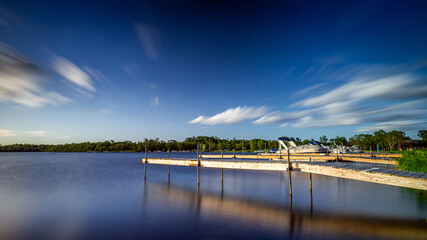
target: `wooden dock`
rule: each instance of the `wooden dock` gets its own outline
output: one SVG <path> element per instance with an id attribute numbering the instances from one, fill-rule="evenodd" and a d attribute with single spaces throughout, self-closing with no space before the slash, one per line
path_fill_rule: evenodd
<path id="1" fill-rule="evenodd" d="M 361 166 L 353 164 L 339 163 L 332 163 L 308 161 L 292 161 L 289 165 L 288 161 L 274 161 L 258 159 L 254 160 L 228 159 L 219 159 L 211 160 L 205 159 L 201 160 L 193 159 L 177 159 L 147 158 L 143 158 L 141 163 L 145 163 L 145 171 L 148 164 L 154 164 L 182 166 L 187 166 L 226 169 L 264 170 L 285 171 L 291 170 L 342 178 L 383 184 L 418 189 L 427 191 L 427 174 L 423 173 L 410 172 L 386 169 L 368 166 Z"/>
<path id="2" fill-rule="evenodd" d="M 391 158 L 397 158 L 402 157 L 402 154 L 400 153 L 380 153 L 373 152 L 369 153 L 343 153 L 338 154 L 339 156 L 354 157 L 372 157 Z M 293 153 L 290 155 L 297 155 L 314 156 L 318 156 L 321 154 L 317 153 L 301 153 L 295 154 L 297 153 Z M 269 156 L 273 155 L 274 156 L 279 154 L 275 153 L 262 153 L 261 155 L 265 156 Z M 325 154 L 322 155 L 335 156 L 336 156 L 336 153 L 327 153 Z M 285 156 L 288 154 L 284 153 L 283 156 Z"/>
<path id="3" fill-rule="evenodd" d="M 330 161 L 338 161 L 361 162 L 378 164 L 397 165 L 397 161 L 394 159 L 389 159 L 364 156 L 366 157 L 359 156 L 359 154 L 356 156 L 346 154 L 344 155 L 330 155 L 308 154 L 300 154 L 296 155 L 290 155 L 291 161 L 309 161 L 310 159 L 313 161 L 327 162 Z M 242 159 L 265 159 L 274 160 L 287 159 L 287 155 L 276 155 L 278 154 L 270 155 L 246 155 L 238 154 L 240 155 L 226 154 L 223 155 L 219 154 L 204 154 L 199 156 L 202 158 L 209 159 L 231 159 L 235 158 Z"/>

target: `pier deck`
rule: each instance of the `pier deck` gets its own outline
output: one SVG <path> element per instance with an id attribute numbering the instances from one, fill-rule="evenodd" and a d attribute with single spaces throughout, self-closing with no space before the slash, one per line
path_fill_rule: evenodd
<path id="1" fill-rule="evenodd" d="M 427 191 L 427 174 L 423 173 L 410 172 L 395 170 L 385 169 L 374 167 L 342 163 L 331 163 L 303 161 L 297 162 L 292 160 L 291 165 L 291 170 L 323 175 L 343 178 L 383 184 L 418 189 Z M 211 168 L 234 169 L 257 170 L 263 170 L 288 171 L 288 161 L 275 161 L 256 159 L 257 160 L 226 159 L 204 160 L 190 159 L 181 159 L 143 158 L 141 163 L 168 165 L 202 167 Z"/>
<path id="2" fill-rule="evenodd" d="M 344 154 L 345 155 L 330 155 L 308 154 L 297 154 L 293 155 L 289 155 L 292 161 L 309 161 L 310 159 L 313 161 L 318 161 L 322 162 L 333 161 L 337 160 L 337 157 L 341 161 L 361 162 L 379 164 L 397 165 L 397 161 L 394 159 L 388 159 L 373 157 L 368 156 L 370 155 L 362 156 L 358 154 L 356 156 Z M 244 159 L 268 159 L 275 160 L 286 159 L 288 155 L 276 155 L 278 154 L 272 155 L 241 155 L 243 154 L 238 155 L 226 154 L 222 155 L 218 154 L 204 154 L 199 156 L 202 158 L 209 159 L 218 159 L 222 158 L 227 159 L 233 158 Z"/>

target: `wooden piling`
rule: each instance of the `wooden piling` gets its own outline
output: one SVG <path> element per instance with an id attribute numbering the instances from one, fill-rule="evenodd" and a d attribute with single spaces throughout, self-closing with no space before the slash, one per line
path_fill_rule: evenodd
<path id="1" fill-rule="evenodd" d="M 200 144 L 197 144 L 197 185 L 199 190 L 200 178 L 200 173 L 199 175 L 200 169 L 199 171 L 200 165 L 200 152 L 199 154 L 200 148 Z"/>
<path id="2" fill-rule="evenodd" d="M 242 149 L 243 161 L 244 159 L 244 140 L 242 140 Z"/>
<path id="3" fill-rule="evenodd" d="M 168 180 L 170 177 L 170 165 L 168 165 Z M 168 159 L 170 159 L 170 149 L 168 149 Z"/>
<path id="4" fill-rule="evenodd" d="M 292 190 L 291 175 L 291 171 L 292 169 L 290 161 L 290 153 L 288 148 L 287 152 L 288 158 L 288 167 L 289 183 L 289 190 L 290 196 L 292 199 Z"/>
<path id="5" fill-rule="evenodd" d="M 336 145 L 336 162 L 338 162 L 338 157 L 339 159 L 338 153 L 339 155 L 338 145 Z"/>
<path id="6" fill-rule="evenodd" d="M 309 178 L 310 192 L 311 194 L 312 190 L 312 173 L 310 173 Z M 310 163 L 312 160 L 310 156 L 310 158 Z"/>
<path id="7" fill-rule="evenodd" d="M 146 180 L 146 176 L 147 162 L 148 158 L 147 157 L 147 139 L 145 139 L 145 157 L 144 172 L 144 180 Z"/>
<path id="8" fill-rule="evenodd" d="M 341 153 L 341 160 L 340 158 L 341 162 L 343 162 L 343 157 L 342 159 L 344 152 L 344 147 L 342 144 Z"/>
<path id="9" fill-rule="evenodd" d="M 221 182 L 223 185 L 223 168 L 221 168 Z M 221 159 L 223 159 L 223 150 L 221 150 Z"/>

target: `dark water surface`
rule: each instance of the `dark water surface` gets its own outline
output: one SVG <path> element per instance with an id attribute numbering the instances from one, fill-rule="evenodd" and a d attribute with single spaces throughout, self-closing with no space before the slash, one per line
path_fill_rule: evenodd
<path id="1" fill-rule="evenodd" d="M 288 177 L 287 172 L 224 170 L 224 186 L 221 185 L 221 171 L 217 169 L 201 169 L 201 186 L 197 191 L 196 167 L 171 167 L 171 178 L 168 182 L 167 166 L 147 165 L 147 182 L 144 182 L 144 170 L 141 153 L 0 153 L 0 239 L 427 239 L 427 192 L 403 188 L 323 176 L 313 174 L 313 191 L 311 196 L 309 189 L 309 174 L 292 171 L 293 199 L 289 198 Z M 172 153 L 172 157 L 195 157 L 194 153 Z M 154 153 L 148 156 L 156 157 L 167 156 L 162 153 Z"/>

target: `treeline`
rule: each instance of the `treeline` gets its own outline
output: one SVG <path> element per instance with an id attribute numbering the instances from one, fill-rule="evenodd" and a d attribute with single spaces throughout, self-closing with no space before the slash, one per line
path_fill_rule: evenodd
<path id="1" fill-rule="evenodd" d="M 205 152 L 209 151 L 232 150 L 240 151 L 243 149 L 252 151 L 276 148 L 278 147 L 278 142 L 274 140 L 250 139 L 252 140 L 221 139 L 217 137 L 199 136 L 197 137 L 190 137 L 181 142 L 175 141 L 177 140 L 162 141 L 157 138 L 147 140 L 147 150 L 151 152 L 158 151 L 165 151 L 169 150 L 174 151 L 192 151 L 196 149 L 198 142 L 201 146 L 201 150 Z M 52 145 L 42 144 L 16 144 L 0 146 L 0 151 L 3 152 L 120 152 L 124 151 L 139 152 L 145 151 L 145 141 L 134 142 L 128 141 L 116 142 L 112 140 L 111 141 L 97 142 L 90 142 L 63 144 Z"/>
<path id="2" fill-rule="evenodd" d="M 151 152 L 156 151 L 193 151 L 197 148 L 197 144 L 201 144 L 201 150 L 205 152 L 225 150 L 232 151 L 234 150 L 239 151 L 253 151 L 278 148 L 278 141 L 274 140 L 253 139 L 249 140 L 227 139 L 221 139 L 217 137 L 207 136 L 187 137 L 182 143 L 175 140 L 162 141 L 157 138 L 147 140 L 147 150 Z M 89 142 L 51 145 L 45 144 L 16 144 L 0 146 L 0 152 L 93 152 L 119 152 L 124 151 L 141 152 L 145 150 L 145 141 L 136 142 L 126 141 L 116 142 L 112 140 L 111 141 L 97 142 L 93 143 Z M 382 150 L 393 150 L 397 148 L 402 141 L 411 139 L 402 131 L 391 131 L 387 132 L 380 129 L 372 134 L 361 134 L 355 135 L 347 139 L 346 137 L 340 136 L 330 139 L 323 135 L 317 140 L 326 146 L 355 146 L 365 150 L 371 149 L 376 150 L 377 146 Z M 315 139 L 309 139 L 301 140 L 300 138 L 288 137 L 299 145 L 316 141 Z M 423 141 L 427 141 L 427 130 L 419 130 L 418 135 Z"/>

